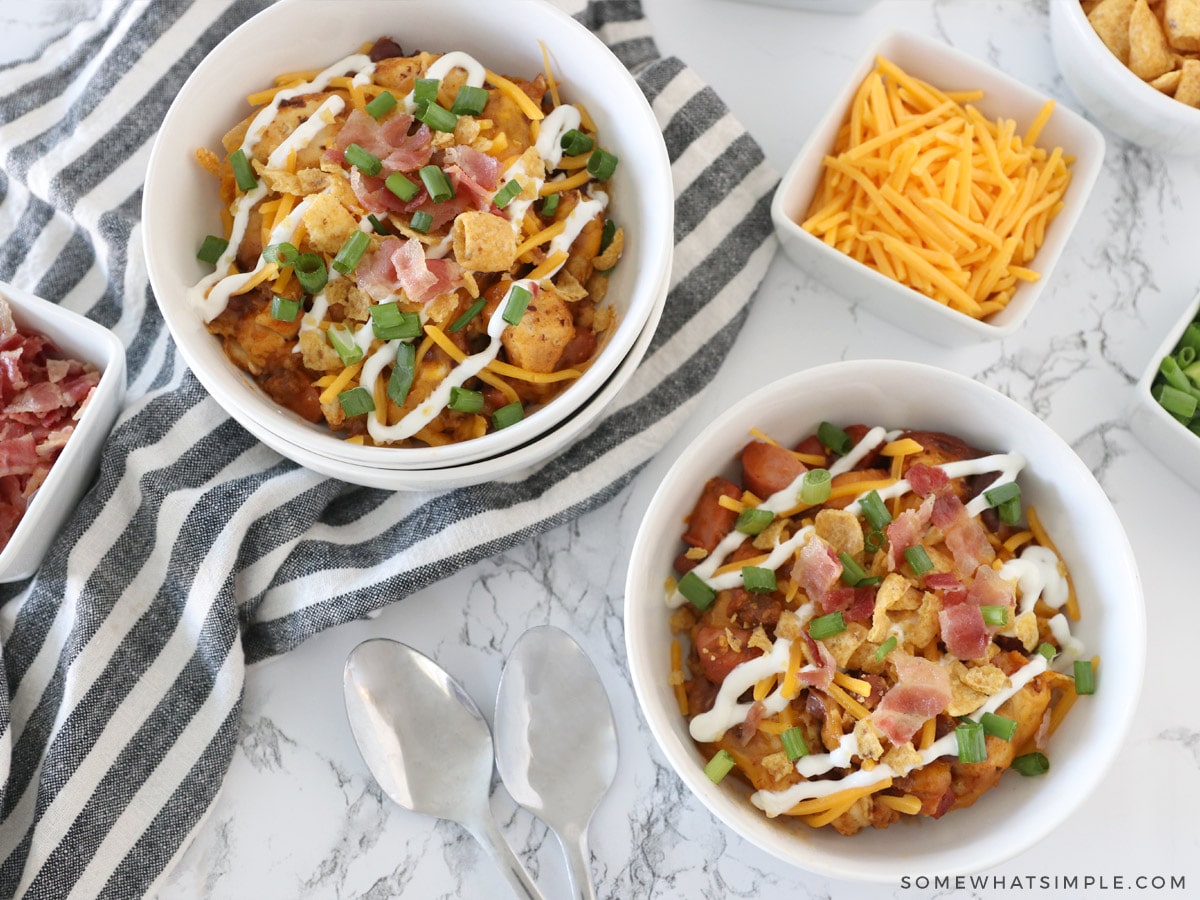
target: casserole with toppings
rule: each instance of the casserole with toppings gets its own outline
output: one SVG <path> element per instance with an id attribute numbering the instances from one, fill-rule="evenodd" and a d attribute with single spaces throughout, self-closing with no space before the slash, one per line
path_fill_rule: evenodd
<path id="1" fill-rule="evenodd" d="M 906 814 L 934 817 L 971 805 L 1011 767 L 1029 776 L 1048 770 L 1047 741 L 1080 693 L 1092 693 L 1096 660 L 1079 659 L 1083 648 L 1070 629 L 1079 612 L 1070 576 L 1032 507 L 1022 509 L 1018 475 L 1026 461 L 1017 453 L 988 454 L 949 434 L 823 424 L 793 451 L 759 435 L 741 450 L 741 484 L 718 476 L 707 481 L 691 513 L 667 594 L 673 613 L 672 678 L 678 704 L 716 782 L 734 770 L 755 788 L 750 801 L 769 816 L 788 815 L 847 834 L 887 826 Z"/>
<path id="2" fill-rule="evenodd" d="M 433 446 L 464 441 L 506 427 L 547 403 L 585 370 L 616 323 L 603 301 L 608 273 L 621 256 L 624 234 L 606 215 L 609 194 L 603 189 L 617 167 L 617 157 L 602 147 L 586 109 L 563 101 L 550 69 L 528 81 L 496 75 L 466 53 L 406 55 L 389 37 L 321 70 L 281 75 L 274 87 L 248 98 L 259 109 L 224 136 L 225 158 L 203 148 L 196 156 L 218 179 L 226 211 L 224 235 L 207 238 L 198 255 L 216 268 L 190 291 L 193 304 L 232 360 L 280 405 L 312 422 L 323 421 L 355 442 L 391 446 Z"/>

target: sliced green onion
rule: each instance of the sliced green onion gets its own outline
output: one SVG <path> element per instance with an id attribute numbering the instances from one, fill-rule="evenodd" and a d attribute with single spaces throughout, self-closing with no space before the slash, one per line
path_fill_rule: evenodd
<path id="1" fill-rule="evenodd" d="M 849 553 L 843 551 L 838 553 L 838 557 L 844 567 L 841 575 L 842 581 L 850 587 L 854 587 L 860 584 L 867 576 L 866 572 Z"/>
<path id="2" fill-rule="evenodd" d="M 229 159 L 238 188 L 244 192 L 252 190 L 257 187 L 258 181 L 244 151 L 240 148 L 229 155 Z"/>
<path id="3" fill-rule="evenodd" d="M 432 225 L 433 219 L 431 214 L 422 210 L 417 210 L 413 215 L 409 225 L 411 229 L 423 234 L 427 233 Z"/>
<path id="4" fill-rule="evenodd" d="M 326 265 L 321 256 L 311 253 L 298 255 L 293 265 L 296 277 L 304 291 L 309 294 L 317 294 L 326 286 L 328 276 Z"/>
<path id="5" fill-rule="evenodd" d="M 831 491 L 831 475 L 827 469 L 817 468 L 805 472 L 798 498 L 800 503 L 811 506 L 825 502 L 829 498 Z"/>
<path id="6" fill-rule="evenodd" d="M 364 232 L 356 230 L 350 234 L 332 262 L 333 268 L 343 275 L 349 275 L 355 270 L 370 243 L 370 237 Z"/>
<path id="7" fill-rule="evenodd" d="M 216 264 L 227 248 L 229 243 L 226 239 L 208 234 L 204 239 L 197 253 L 197 259 L 210 264 Z"/>
<path id="8" fill-rule="evenodd" d="M 754 593 L 767 593 L 777 590 L 777 584 L 775 570 L 754 566 L 743 566 L 742 571 L 744 589 Z"/>
<path id="9" fill-rule="evenodd" d="M 572 128 L 561 137 L 560 145 L 566 155 L 575 156 L 592 150 L 595 144 L 594 139 L 580 131 Z"/>
<path id="10" fill-rule="evenodd" d="M 299 255 L 298 249 L 289 242 L 268 245 L 261 253 L 265 262 L 277 264 L 284 267 L 294 265 Z"/>
<path id="11" fill-rule="evenodd" d="M 487 89 L 464 84 L 459 90 L 451 107 L 451 112 L 458 115 L 467 115 L 478 116 L 484 111 L 489 99 L 489 93 Z"/>
<path id="12" fill-rule="evenodd" d="M 842 612 L 838 611 L 812 619 L 809 624 L 809 633 L 812 638 L 819 640 L 840 633 L 846 629 L 846 624 Z"/>
<path id="13" fill-rule="evenodd" d="M 1053 661 L 1058 652 L 1055 646 L 1047 642 L 1043 642 L 1037 647 L 1035 652 L 1041 655 L 1046 659 L 1048 663 Z"/>
<path id="14" fill-rule="evenodd" d="M 699 611 L 704 611 L 716 600 L 717 592 L 694 572 L 688 572 L 680 580 L 677 587 L 678 591 Z"/>
<path id="15" fill-rule="evenodd" d="M 337 395 L 339 402 L 346 416 L 351 417 L 373 412 L 376 408 L 371 394 L 366 388 L 357 387 Z"/>
<path id="16" fill-rule="evenodd" d="M 403 406 L 413 382 L 415 373 L 415 359 L 416 349 L 412 343 L 399 343 L 397 347 L 397 354 L 387 386 L 387 394 L 390 400 L 398 406 Z"/>
<path id="17" fill-rule="evenodd" d="M 896 648 L 898 642 L 896 636 L 892 635 L 884 643 L 879 646 L 875 653 L 875 659 L 877 662 L 883 660 L 889 652 Z"/>
<path id="18" fill-rule="evenodd" d="M 344 365 L 350 366 L 362 359 L 363 355 L 363 350 L 356 342 L 353 335 L 346 329 L 341 326 L 334 325 L 329 327 L 326 333 L 330 343 L 341 359 Z"/>
<path id="19" fill-rule="evenodd" d="M 1095 678 L 1093 666 L 1090 660 L 1075 660 L 1074 667 L 1075 690 L 1078 695 L 1090 695 L 1095 693 Z"/>
<path id="20" fill-rule="evenodd" d="M 1183 371 L 1193 385 L 1200 386 L 1200 359 L 1188 365 Z"/>
<path id="21" fill-rule="evenodd" d="M 385 179 L 385 187 L 401 200 L 406 202 L 411 200 L 421 191 L 419 186 L 400 172 L 394 172 Z"/>
<path id="22" fill-rule="evenodd" d="M 560 193 L 556 192 L 547 196 L 542 202 L 541 215 L 546 216 L 553 216 L 557 209 L 560 198 Z"/>
<path id="23" fill-rule="evenodd" d="M 757 508 L 747 507 L 739 514 L 734 527 L 736 531 L 749 535 L 758 535 L 774 520 L 775 514 L 771 511 Z"/>
<path id="24" fill-rule="evenodd" d="M 413 103 L 431 102 L 435 102 L 440 84 L 440 79 L 423 78 L 419 78 L 415 80 L 413 92 Z"/>
<path id="25" fill-rule="evenodd" d="M 989 489 L 984 491 L 984 496 L 990 507 L 998 507 L 1009 501 L 1020 497 L 1020 486 L 1015 482 L 1008 482 L 995 488 Z"/>
<path id="26" fill-rule="evenodd" d="M 981 605 L 979 608 L 986 626 L 1004 626 L 1008 624 L 1009 618 L 1009 610 L 1007 606 L 1003 605 Z"/>
<path id="27" fill-rule="evenodd" d="M 605 181 L 612 177 L 619 161 L 617 155 L 598 147 L 590 156 L 587 163 L 587 170 L 596 180 Z"/>
<path id="28" fill-rule="evenodd" d="M 299 314 L 301 303 L 297 300 L 288 298 L 277 295 L 273 295 L 270 308 L 270 313 L 271 317 L 279 321 L 293 323 Z"/>
<path id="29" fill-rule="evenodd" d="M 929 557 L 927 552 L 923 546 L 916 545 L 905 549 L 904 555 L 915 575 L 920 576 L 934 567 Z"/>
<path id="30" fill-rule="evenodd" d="M 382 161 L 376 156 L 355 143 L 350 143 L 344 152 L 345 160 L 368 176 L 377 176 L 382 170 Z"/>
<path id="31" fill-rule="evenodd" d="M 1193 394 L 1196 390 L 1178 361 L 1174 357 L 1166 356 L 1160 364 L 1159 371 L 1168 385 L 1180 391 Z M 1182 348 L 1191 351 L 1194 355 L 1195 351 L 1191 348 Z"/>
<path id="32" fill-rule="evenodd" d="M 434 102 L 430 102 L 422 107 L 418 107 L 416 114 L 417 119 L 436 131 L 447 132 L 453 132 L 457 124 L 458 116 Z"/>
<path id="33" fill-rule="evenodd" d="M 514 283 L 509 289 L 508 296 L 502 316 L 504 321 L 514 326 L 519 324 L 532 298 L 531 292 L 523 287 Z"/>
<path id="34" fill-rule="evenodd" d="M 876 490 L 872 490 L 859 501 L 861 511 L 873 528 L 881 529 L 892 522 L 892 518 L 883 501 Z"/>
<path id="35" fill-rule="evenodd" d="M 493 196 L 493 202 L 497 208 L 504 209 L 522 190 L 522 185 L 515 179 L 511 179 Z"/>
<path id="36" fill-rule="evenodd" d="M 449 326 L 448 331 L 452 333 L 456 333 L 460 331 L 483 309 L 486 304 L 486 300 L 482 297 L 477 300 L 460 316 Z"/>
<path id="37" fill-rule="evenodd" d="M 735 766 L 735 762 L 728 750 L 722 749 L 704 766 L 704 774 L 715 784 L 719 784 Z"/>
<path id="38" fill-rule="evenodd" d="M 479 413 L 484 407 L 484 398 L 481 392 L 454 386 L 451 390 L 448 408 L 458 412 L 472 414 Z"/>
<path id="39" fill-rule="evenodd" d="M 809 754 L 809 750 L 801 728 L 793 726 L 784 731 L 780 736 L 784 750 L 788 757 L 789 761 L 794 761 Z"/>
<path id="40" fill-rule="evenodd" d="M 387 236 L 392 234 L 390 228 L 386 225 L 373 214 L 369 214 L 367 218 L 376 234 Z"/>
<path id="41" fill-rule="evenodd" d="M 1168 384 L 1160 385 L 1161 393 L 1157 399 L 1164 409 L 1176 415 L 1189 419 L 1196 414 L 1197 404 L 1197 397 L 1179 390 Z"/>
<path id="42" fill-rule="evenodd" d="M 1040 752 L 1033 752 L 1015 758 L 1010 766 L 1024 777 L 1043 775 L 1049 770 L 1050 766 L 1048 758 Z"/>
<path id="43" fill-rule="evenodd" d="M 1177 352 L 1176 357 L 1177 362 L 1181 367 L 1185 367 L 1189 366 L 1196 361 L 1197 355 L 1196 349 L 1191 347 L 1183 347 Z"/>
<path id="44" fill-rule="evenodd" d="M 817 431 L 817 437 L 821 444 L 838 456 L 844 456 L 852 447 L 852 440 L 845 431 L 828 422 L 821 422 Z"/>
<path id="45" fill-rule="evenodd" d="M 1018 497 L 1005 502 L 999 506 L 997 510 L 1000 519 L 1005 525 L 1014 526 L 1019 523 L 1021 515 L 1021 503 Z"/>
<path id="46" fill-rule="evenodd" d="M 983 726 L 979 723 L 968 720 L 959 725 L 955 730 L 959 761 L 963 763 L 978 763 L 987 760 L 986 739 Z"/>
<path id="47" fill-rule="evenodd" d="M 386 90 L 365 105 L 365 111 L 375 119 L 377 120 L 392 110 L 397 104 L 397 100 L 393 94 Z"/>
<path id="48" fill-rule="evenodd" d="M 1005 741 L 1011 742 L 1017 731 L 1018 723 L 1012 719 L 985 712 L 980 719 L 980 723 L 985 733 Z"/>
<path id="49" fill-rule="evenodd" d="M 866 552 L 874 554 L 884 546 L 886 538 L 883 531 L 878 529 L 873 529 L 864 536 L 864 548 Z"/>
<path id="50" fill-rule="evenodd" d="M 426 188 L 432 201 L 438 203 L 451 199 L 455 196 L 453 188 L 445 172 L 436 165 L 431 164 L 423 167 L 419 170 L 419 175 Z"/>
<path id="51" fill-rule="evenodd" d="M 856 583 L 855 587 L 861 587 L 874 586 L 879 584 L 883 581 L 882 576 L 870 576 L 862 579 Z"/>
<path id="52" fill-rule="evenodd" d="M 419 315 L 414 312 L 401 311 L 397 302 L 372 305 L 369 309 L 373 331 L 376 337 L 382 340 L 408 340 L 422 335 L 422 329 Z"/>
<path id="53" fill-rule="evenodd" d="M 492 415 L 492 423 L 495 430 L 500 430 L 514 424 L 522 419 L 524 415 L 523 407 L 520 401 L 515 401 L 499 408 Z"/>
<path id="54" fill-rule="evenodd" d="M 600 246 L 599 247 L 599 253 L 602 254 L 607 250 L 615 235 L 616 231 L 616 223 L 611 219 L 606 219 L 602 229 Z"/>

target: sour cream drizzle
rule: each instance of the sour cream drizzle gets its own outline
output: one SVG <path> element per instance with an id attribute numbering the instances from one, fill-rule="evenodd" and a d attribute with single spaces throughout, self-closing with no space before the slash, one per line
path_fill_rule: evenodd
<path id="1" fill-rule="evenodd" d="M 1023 613 L 1032 610 L 1039 598 L 1052 608 L 1059 609 L 1066 603 L 1069 593 L 1068 582 L 1059 569 L 1059 558 L 1053 551 L 1045 547 L 1036 545 L 1025 548 L 1020 557 L 1005 562 L 999 570 L 1000 577 L 1016 582 L 1021 596 L 1019 612 Z"/>
<path id="2" fill-rule="evenodd" d="M 422 78 L 442 80 L 454 68 L 462 68 L 467 73 L 466 84 L 475 87 L 482 87 L 486 78 L 486 68 L 472 56 L 462 51 L 452 51 L 442 55 L 430 65 Z M 405 111 L 410 114 L 417 108 L 413 92 L 409 92 L 402 100 Z"/>

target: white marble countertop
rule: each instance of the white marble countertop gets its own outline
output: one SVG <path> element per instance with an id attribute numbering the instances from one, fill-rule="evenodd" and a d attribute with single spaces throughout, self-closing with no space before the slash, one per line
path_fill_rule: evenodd
<path id="1" fill-rule="evenodd" d="M 563 628 L 581 641 L 600 671 L 615 709 L 622 761 L 615 785 L 597 812 L 591 831 L 592 866 L 602 898 L 921 897 L 935 892 L 831 881 L 788 867 L 727 831 L 690 795 L 663 759 L 640 715 L 626 669 L 622 613 L 625 566 L 640 517 L 660 477 L 705 421 L 698 416 L 621 495 L 600 510 L 394 605 L 377 618 L 325 632 L 291 654 L 247 673 L 240 743 L 217 804 L 161 887 L 161 897 L 393 897 L 436 898 L 505 896 L 501 879 L 475 842 L 457 827 L 399 810 L 374 785 L 352 742 L 342 708 L 341 671 L 348 650 L 367 636 L 393 636 L 430 655 L 461 680 L 489 718 L 504 657 L 526 628 L 547 622 Z M 1073 446 L 1101 481 L 1129 533 L 1144 580 L 1150 641 L 1144 695 L 1131 733 L 1112 735 L 1124 748 L 1101 793 L 1086 799 L 1068 827 L 987 875 L 1058 876 L 1186 876 L 1193 895 L 1200 885 L 1200 709 L 1191 690 L 1200 613 L 1184 567 L 1196 552 L 1190 517 L 1200 497 L 1141 446 L 1126 424 L 1135 384 L 1163 336 L 1200 288 L 1199 161 L 1155 156 L 1110 136 L 1105 170 L 1047 291 L 1020 333 L 1001 343 L 949 351 L 897 330 L 840 299 L 777 256 L 740 338 L 710 390 L 705 406 L 717 412 L 750 390 L 801 367 L 842 359 L 882 356 L 936 363 L 994 386 L 1037 413 Z M 1078 109 L 1057 73 L 1047 31 L 1046 0 L 886 0 L 860 16 L 833 16 L 719 0 L 643 0 L 662 51 L 681 56 L 708 80 L 764 147 L 769 161 L 782 172 L 866 45 L 885 29 L 900 26 L 935 35 Z M 566 869 L 553 836 L 497 786 L 491 800 L 504 832 L 549 897 L 567 897 Z M 26 40 L 46 13 L 5 0 L 0 5 L 7 47 Z M 990 889 L 936 892 L 937 896 L 1000 896 Z M 1098 886 L 1064 894 L 1095 897 Z"/>

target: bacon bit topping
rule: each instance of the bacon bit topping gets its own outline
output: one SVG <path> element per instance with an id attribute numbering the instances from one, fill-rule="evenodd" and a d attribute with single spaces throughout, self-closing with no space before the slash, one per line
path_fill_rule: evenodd
<path id="1" fill-rule="evenodd" d="M 874 724 L 895 746 L 909 742 L 925 721 L 944 711 L 952 698 L 949 676 L 945 669 L 938 664 L 897 651 L 892 657 L 897 670 L 898 682 L 886 693 L 871 717 Z"/>
<path id="2" fill-rule="evenodd" d="M 949 484 L 949 478 L 942 469 L 925 465 L 921 463 L 914 463 L 905 474 L 915 493 L 924 498 L 941 493 Z"/>

